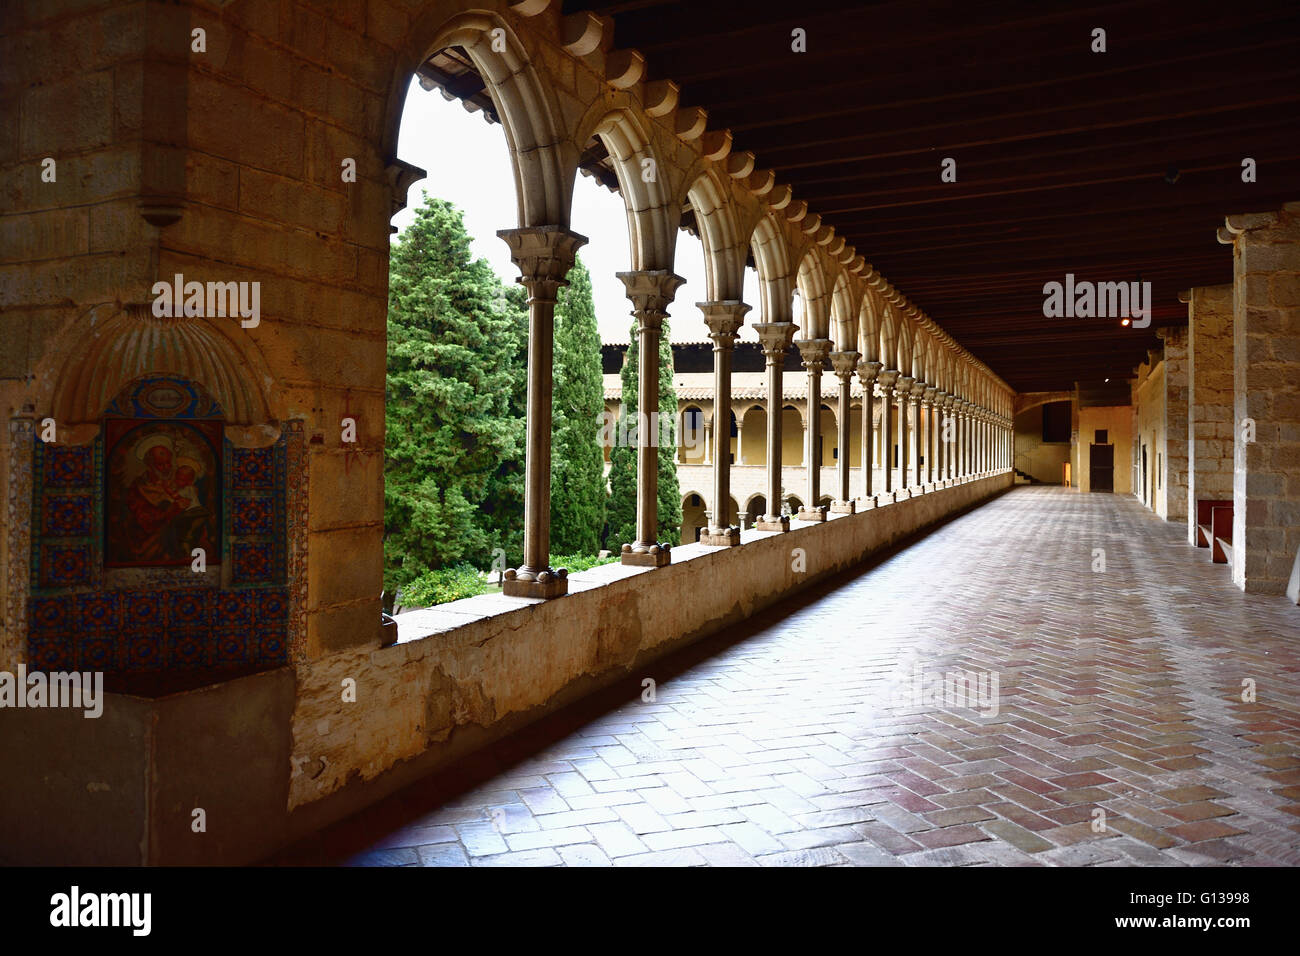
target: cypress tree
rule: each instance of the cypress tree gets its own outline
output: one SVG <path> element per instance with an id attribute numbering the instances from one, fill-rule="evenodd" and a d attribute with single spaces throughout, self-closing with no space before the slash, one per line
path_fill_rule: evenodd
<path id="1" fill-rule="evenodd" d="M 599 439 L 604 409 L 600 338 L 595 314 L 590 275 L 579 258 L 568 274 L 569 285 L 559 291 L 555 317 L 550 551 L 556 555 L 582 554 L 596 555 L 606 520 L 606 498 L 603 450 Z"/>
<path id="2" fill-rule="evenodd" d="M 426 196 L 413 222 L 401 235 L 391 251 L 386 402 L 385 520 L 385 588 L 390 592 L 427 571 L 465 562 L 487 569 L 494 548 L 507 546 L 522 526 L 522 506 L 501 497 L 504 486 L 521 485 L 524 430 L 518 386 L 520 351 L 518 295 L 507 294 L 485 260 L 472 260 L 461 213 L 451 203 Z"/>

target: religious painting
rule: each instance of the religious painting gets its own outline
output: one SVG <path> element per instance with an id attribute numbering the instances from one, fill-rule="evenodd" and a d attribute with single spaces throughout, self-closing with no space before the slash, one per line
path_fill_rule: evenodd
<path id="1" fill-rule="evenodd" d="M 105 492 L 105 567 L 170 567 L 192 564 L 194 548 L 203 548 L 207 565 L 218 564 L 221 558 L 221 425 L 219 421 L 168 421 L 110 418 L 106 423 Z"/>

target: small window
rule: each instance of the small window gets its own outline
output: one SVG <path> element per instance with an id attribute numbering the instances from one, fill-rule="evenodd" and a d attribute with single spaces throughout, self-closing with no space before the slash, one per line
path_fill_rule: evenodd
<path id="1" fill-rule="evenodd" d="M 1042 442 L 1047 443 L 1065 443 L 1070 441 L 1071 427 L 1071 402 L 1067 401 L 1049 403 L 1042 406 Z"/>

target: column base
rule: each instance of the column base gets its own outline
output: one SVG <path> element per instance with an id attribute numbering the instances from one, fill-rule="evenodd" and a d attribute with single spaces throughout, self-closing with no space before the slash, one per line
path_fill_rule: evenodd
<path id="1" fill-rule="evenodd" d="M 699 539 L 699 543 L 707 546 L 718 547 L 730 547 L 739 546 L 741 542 L 740 530 L 736 527 L 709 529 L 702 533 Z"/>
<path id="2" fill-rule="evenodd" d="M 644 567 L 660 567 L 669 565 L 671 561 L 670 546 L 665 544 L 656 544 L 648 546 L 624 544 L 620 557 L 620 563 L 624 565 Z"/>
<path id="3" fill-rule="evenodd" d="M 758 519 L 756 523 L 756 529 L 762 531 L 785 532 L 789 532 L 789 518 L 786 516 L 765 516 Z"/>
<path id="4" fill-rule="evenodd" d="M 506 570 L 502 586 L 502 592 L 505 596 L 550 599 L 566 595 L 568 591 L 567 571 L 563 569 L 536 572 L 511 570 Z"/>
<path id="5" fill-rule="evenodd" d="M 856 503 L 853 499 L 843 501 L 833 501 L 830 506 L 830 512 L 840 514 L 852 514 L 856 513 Z"/>
<path id="6" fill-rule="evenodd" d="M 796 516 L 798 520 L 809 522 L 823 522 L 827 520 L 827 510 L 825 506 L 819 506 L 813 509 L 799 508 Z"/>

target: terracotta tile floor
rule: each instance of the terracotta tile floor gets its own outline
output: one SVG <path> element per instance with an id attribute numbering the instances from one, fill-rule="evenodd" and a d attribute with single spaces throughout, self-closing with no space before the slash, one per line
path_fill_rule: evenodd
<path id="1" fill-rule="evenodd" d="M 1231 585 L 1228 570 L 1183 542 L 1183 525 L 1162 522 L 1126 496 L 1084 495 L 1051 487 L 1020 487 L 848 578 L 692 649 L 577 710 L 526 732 L 469 765 L 457 795 L 415 788 L 319 835 L 280 861 L 399 865 L 1275 865 L 1300 863 L 1300 610 L 1280 597 L 1245 596 Z M 982 701 L 901 697 L 897 691 L 955 671 L 998 678 L 998 695 Z M 654 702 L 642 702 L 639 682 L 647 675 L 659 681 Z M 1105 572 L 1093 572 L 1094 549 L 1105 549 Z M 1245 680 L 1255 681 L 1255 702 L 1241 701 Z"/>

